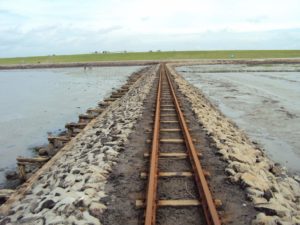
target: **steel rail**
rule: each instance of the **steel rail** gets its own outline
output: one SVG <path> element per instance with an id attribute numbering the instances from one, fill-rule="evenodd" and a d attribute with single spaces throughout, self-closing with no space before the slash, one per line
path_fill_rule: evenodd
<path id="1" fill-rule="evenodd" d="M 221 223 L 210 191 L 199 159 L 197 152 L 193 143 L 192 138 L 189 132 L 186 121 L 180 108 L 180 106 L 174 90 L 174 88 L 169 76 L 168 71 L 164 64 L 163 69 L 166 74 L 169 86 L 170 86 L 171 92 L 175 106 L 178 116 L 181 128 L 182 128 L 185 144 L 187 148 L 189 157 L 193 168 L 196 181 L 198 189 L 202 204 L 202 206 L 206 219 L 207 225 L 220 225 Z"/>
<path id="2" fill-rule="evenodd" d="M 160 114 L 161 94 L 162 84 L 161 86 L 162 80 L 163 67 L 161 65 L 160 67 L 159 83 L 158 85 L 156 103 L 155 120 L 154 124 L 153 133 L 152 145 L 151 154 L 149 174 L 147 193 L 146 205 L 145 224 L 146 225 L 154 225 L 156 221 L 157 198 L 157 189 L 158 167 L 158 162 L 159 148 Z"/>

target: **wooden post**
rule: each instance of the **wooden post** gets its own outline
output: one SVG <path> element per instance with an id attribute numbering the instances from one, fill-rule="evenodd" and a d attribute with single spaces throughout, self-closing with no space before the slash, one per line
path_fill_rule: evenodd
<path id="1" fill-rule="evenodd" d="M 18 166 L 19 178 L 23 181 L 27 180 L 26 179 L 26 174 L 25 165 L 21 163 L 18 163 Z"/>

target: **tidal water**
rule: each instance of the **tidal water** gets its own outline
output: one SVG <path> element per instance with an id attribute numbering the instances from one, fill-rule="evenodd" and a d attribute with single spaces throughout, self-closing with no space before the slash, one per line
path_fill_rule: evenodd
<path id="1" fill-rule="evenodd" d="M 47 139 L 48 133 L 60 133 L 64 128 L 64 124 L 68 122 L 77 122 L 79 114 L 84 113 L 88 108 L 97 106 L 97 103 L 109 95 L 113 88 L 117 88 L 123 84 L 131 73 L 143 68 L 139 66 L 132 66 L 128 67 L 101 67 L 84 70 L 83 68 L 43 69 L 17 70 L 0 70 L 0 188 L 6 185 L 5 178 L 5 173 L 9 170 L 16 168 L 16 157 L 21 156 L 30 156 L 34 155 L 32 148 L 47 143 Z"/>

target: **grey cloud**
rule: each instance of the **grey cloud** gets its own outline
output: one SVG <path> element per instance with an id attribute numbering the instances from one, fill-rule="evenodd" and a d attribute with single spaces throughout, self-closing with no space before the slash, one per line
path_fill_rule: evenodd
<path id="1" fill-rule="evenodd" d="M 112 26 L 110 27 L 105 28 L 101 29 L 98 29 L 98 33 L 101 34 L 106 34 L 116 31 L 122 30 L 123 28 L 123 26 Z"/>
<path id="2" fill-rule="evenodd" d="M 37 55 L 60 54 L 69 54 L 73 53 L 94 51 L 95 48 L 106 39 L 108 34 L 124 29 L 120 26 L 113 26 L 93 31 L 94 30 L 84 30 L 71 26 L 49 25 L 44 26 L 39 26 L 25 32 L 21 32 L 20 29 L 9 29 L 1 30 L 2 35 L 0 37 L 0 57 L 11 57 L 18 56 Z"/>
<path id="3" fill-rule="evenodd" d="M 220 30 L 221 27 L 233 27 L 232 29 L 244 29 L 243 25 L 265 29 L 285 26 L 296 27 L 299 16 L 293 1 L 282 3 L 289 11 L 277 27 L 276 21 L 278 8 L 274 7 L 264 10 L 252 10 L 261 5 L 259 1 L 249 2 L 249 8 L 241 7 L 241 1 L 235 0 L 225 3 L 219 0 L 207 4 L 217 11 L 212 10 L 201 14 L 201 10 L 174 9 L 170 8 L 167 15 L 158 11 L 152 18 L 147 9 L 142 8 L 137 12 L 133 10 L 134 6 L 143 4 L 136 0 L 131 0 L 125 3 L 120 0 L 107 1 L 87 0 L 70 1 L 54 0 L 28 0 L 25 4 L 16 0 L 0 0 L 0 57 L 6 57 L 36 55 L 84 53 L 88 52 L 106 50 L 116 51 L 120 50 L 139 51 L 147 51 L 151 49 L 172 50 L 202 50 L 225 49 L 300 49 L 300 29 L 288 30 L 278 30 L 258 32 L 235 32 L 229 29 Z M 222 13 L 236 5 L 239 10 L 236 14 L 231 12 Z M 207 29 L 218 29 L 220 31 L 192 32 Z M 178 33 L 164 34 L 168 30 Z M 139 31 L 151 33 L 149 34 L 139 33 Z M 191 31 L 190 33 L 181 33 Z"/>
<path id="4" fill-rule="evenodd" d="M 149 17 L 141 17 L 140 20 L 143 21 L 147 21 L 151 18 Z"/>
<path id="5" fill-rule="evenodd" d="M 0 57 L 9 57 L 18 56 L 37 55 L 66 54 L 85 53 L 104 50 L 117 51 L 123 50 L 134 51 L 163 50 L 212 50 L 251 49 L 300 49 L 300 29 L 277 30 L 260 32 L 233 32 L 228 30 L 224 30 L 216 32 L 211 31 L 199 33 L 187 34 L 146 34 L 148 35 L 135 33 L 129 34 L 124 34 L 118 31 L 124 29 L 121 27 L 114 27 L 93 31 L 88 31 L 70 27 L 68 29 L 60 27 L 56 27 L 52 33 L 48 32 L 38 34 L 32 31 L 24 34 L 8 34 L 0 37 Z M 19 37 L 11 40 L 10 36 Z"/>
<path id="6" fill-rule="evenodd" d="M 254 24 L 259 23 L 265 22 L 268 18 L 267 16 L 266 16 L 258 16 L 250 18 L 249 18 L 244 21 L 251 23 L 256 23 Z"/>
<path id="7" fill-rule="evenodd" d="M 0 18 L 11 19 L 23 19 L 27 18 L 27 17 L 21 14 L 16 13 L 8 10 L 0 9 Z"/>

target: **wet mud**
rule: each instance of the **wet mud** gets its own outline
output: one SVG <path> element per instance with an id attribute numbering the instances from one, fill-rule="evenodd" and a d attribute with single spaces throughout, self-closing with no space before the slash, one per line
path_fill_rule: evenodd
<path id="1" fill-rule="evenodd" d="M 287 70 L 293 71 L 300 67 L 300 65 L 275 65 L 250 67 L 248 66 L 207 66 L 201 66 L 181 67 L 177 69 L 191 84 L 201 89 L 211 102 L 223 112 L 226 116 L 234 121 L 239 127 L 245 131 L 254 142 L 259 144 L 261 148 L 265 149 L 267 154 L 276 162 L 287 168 L 292 173 L 300 174 L 300 143 L 299 139 L 300 133 L 300 105 L 298 100 L 300 96 L 300 72 L 276 72 L 284 67 Z M 207 72 L 208 70 L 214 71 L 220 68 L 225 69 L 229 72 L 223 73 Z M 249 70 L 255 71 L 260 70 L 270 70 L 271 67 L 275 72 L 244 72 Z M 243 72 L 238 72 L 242 68 Z M 235 72 L 228 71 L 235 70 Z"/>

